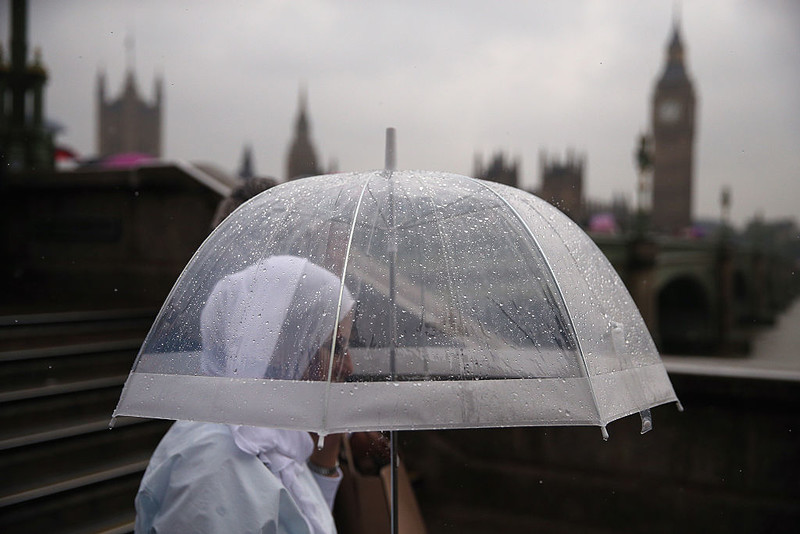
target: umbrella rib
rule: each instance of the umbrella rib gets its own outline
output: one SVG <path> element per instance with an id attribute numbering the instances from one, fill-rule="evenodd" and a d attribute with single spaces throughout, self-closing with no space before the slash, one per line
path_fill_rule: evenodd
<path id="1" fill-rule="evenodd" d="M 645 398 L 645 394 L 642 387 L 642 383 L 638 381 L 633 381 L 631 387 L 638 390 L 642 398 Z M 625 363 L 629 369 L 635 367 L 629 355 L 624 353 L 620 356 L 625 359 Z M 569 255 L 576 264 L 580 264 L 580 261 L 573 250 L 568 249 Z M 548 222 L 551 229 L 563 240 L 562 234 L 555 226 Z M 642 417 L 643 425 L 645 424 L 645 417 L 649 418 L 649 416 L 645 416 L 644 410 L 639 412 Z M 605 426 L 602 426 L 604 439 L 608 438 Z M 589 289 L 592 294 L 595 294 L 594 287 L 589 285 Z M 602 300 L 595 296 L 596 299 L 600 305 Z M 536 208 L 532 207 L 537 213 L 541 214 Z M 598 404 L 598 410 L 601 408 Z M 587 376 L 588 374 L 588 367 L 587 369 Z M 652 420 L 650 424 L 652 427 Z M 645 429 L 642 433 L 646 432 Z"/>
<path id="2" fill-rule="evenodd" d="M 332 336 L 327 381 L 327 385 L 324 400 L 324 406 L 321 424 L 322 428 L 320 434 L 322 437 L 327 426 L 327 421 L 331 387 L 334 358 L 338 333 L 338 329 L 345 284 L 345 280 L 355 228 L 364 195 L 372 178 L 371 176 L 365 182 L 361 192 L 354 212 L 347 244 L 340 280 L 340 284 L 336 315 L 336 319 Z"/>
<path id="3" fill-rule="evenodd" d="M 605 423 L 600 420 L 600 408 L 594 388 L 585 359 L 585 353 L 582 346 L 581 341 L 575 330 L 572 315 L 563 293 L 561 286 L 549 261 L 546 255 L 542 251 L 542 258 L 548 271 L 554 282 L 560 299 L 563 305 L 569 320 L 569 325 L 577 346 L 580 358 L 580 362 L 585 372 L 591 396 L 598 414 L 598 420 L 605 436 Z M 506 198 L 480 180 L 466 176 L 467 179 L 472 181 L 488 190 L 500 200 L 511 212 L 518 221 L 523 227 L 533 242 L 537 249 L 541 252 L 542 248 L 532 230 L 516 209 L 510 204 Z"/>

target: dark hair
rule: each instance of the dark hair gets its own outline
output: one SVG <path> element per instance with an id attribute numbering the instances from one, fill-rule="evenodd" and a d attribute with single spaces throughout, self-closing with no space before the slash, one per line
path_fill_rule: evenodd
<path id="1" fill-rule="evenodd" d="M 269 189 L 277 184 L 275 179 L 268 177 L 256 177 L 245 180 L 242 184 L 238 186 L 225 198 L 219 203 L 211 225 L 212 229 L 216 228 L 221 222 L 237 208 L 246 201 L 264 191 Z"/>

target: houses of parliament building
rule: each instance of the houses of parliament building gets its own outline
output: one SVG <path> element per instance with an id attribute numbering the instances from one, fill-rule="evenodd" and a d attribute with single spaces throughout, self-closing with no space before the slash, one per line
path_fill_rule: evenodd
<path id="1" fill-rule="evenodd" d="M 686 65 L 686 53 L 679 22 L 675 21 L 667 44 L 665 61 L 651 98 L 648 136 L 651 141 L 649 203 L 651 228 L 661 234 L 679 234 L 691 226 L 694 179 L 694 143 L 697 119 L 697 95 Z M 51 169 L 54 152 L 52 135 L 46 131 L 42 112 L 44 87 L 47 76 L 38 50 L 32 63 L 27 62 L 24 10 L 19 11 L 14 20 L 11 65 L 0 54 L 0 87 L 3 103 L 0 124 L 0 137 L 9 161 L 9 169 Z M 152 100 L 148 101 L 139 92 L 133 68 L 129 63 L 121 93 L 116 99 L 109 96 L 104 73 L 98 73 L 96 91 L 96 154 L 100 159 L 118 154 L 135 153 L 159 159 L 163 152 L 163 81 L 160 77 L 155 80 Z M 583 175 L 588 163 L 586 157 L 569 150 L 566 159 L 541 154 L 539 174 L 540 187 L 533 192 L 556 206 L 579 223 L 587 223 L 588 202 L 584 197 Z M 323 167 L 313 142 L 305 90 L 301 90 L 293 131 L 286 153 L 284 173 L 279 179 L 288 180 L 335 171 L 334 166 Z M 519 187 L 520 161 L 506 162 L 502 154 L 497 154 L 485 165 L 476 158 L 473 176 Z M 252 172 L 252 156 L 248 154 L 247 174 Z"/>

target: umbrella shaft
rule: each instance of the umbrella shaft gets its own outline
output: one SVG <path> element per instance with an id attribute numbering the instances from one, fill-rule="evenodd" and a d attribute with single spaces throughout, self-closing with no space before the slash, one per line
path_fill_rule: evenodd
<path id="1" fill-rule="evenodd" d="M 390 340 L 390 369 L 392 382 L 396 380 L 396 367 L 395 354 L 397 343 L 397 320 L 396 297 L 396 277 L 395 270 L 397 258 L 397 234 L 395 224 L 394 195 L 394 185 L 391 176 L 389 178 L 388 216 L 389 230 L 388 250 L 389 260 L 389 274 L 390 322 L 389 326 Z"/>
<path id="2" fill-rule="evenodd" d="M 395 167 L 395 130 L 391 127 L 387 130 L 386 149 L 386 170 L 389 174 L 389 191 L 388 206 L 389 240 L 388 244 L 389 264 L 390 330 L 390 369 L 392 382 L 397 380 L 396 369 L 397 325 L 395 268 L 398 250 L 394 208 L 394 185 L 391 173 Z M 391 534 L 398 534 L 398 454 L 397 431 L 390 431 L 390 445 L 391 467 L 390 471 L 391 493 Z"/>
<path id="3" fill-rule="evenodd" d="M 390 262 L 389 272 L 390 306 L 390 372 L 392 381 L 397 381 L 396 370 L 396 357 L 397 335 L 396 297 L 396 292 L 395 273 L 394 262 L 396 258 L 396 253 L 393 253 Z"/>
<path id="4" fill-rule="evenodd" d="M 391 475 L 390 479 L 391 485 L 391 534 L 399 534 L 398 525 L 398 465 L 399 459 L 398 454 L 397 431 L 391 431 L 390 433 Z"/>

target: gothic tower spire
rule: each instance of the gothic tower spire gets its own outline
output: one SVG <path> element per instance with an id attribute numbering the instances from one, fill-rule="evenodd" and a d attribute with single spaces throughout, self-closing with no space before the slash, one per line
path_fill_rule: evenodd
<path id="1" fill-rule="evenodd" d="M 319 166 L 317 156 L 310 137 L 310 126 L 307 114 L 307 94 L 305 88 L 301 87 L 298 99 L 298 111 L 295 123 L 295 128 L 294 137 L 290 147 L 287 162 L 287 168 L 286 179 L 290 180 L 303 177 L 323 174 Z"/>
<path id="2" fill-rule="evenodd" d="M 244 148 L 241 162 L 239 170 L 239 177 L 245 181 L 250 180 L 255 177 L 252 150 L 252 146 L 248 143 Z"/>
<path id="3" fill-rule="evenodd" d="M 307 115 L 307 91 L 304 85 L 300 89 L 298 97 L 298 116 L 296 122 L 296 131 L 299 136 L 309 136 L 310 133 Z"/>

